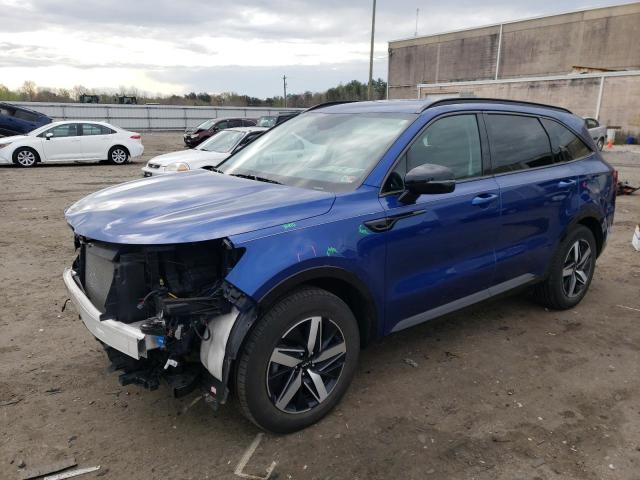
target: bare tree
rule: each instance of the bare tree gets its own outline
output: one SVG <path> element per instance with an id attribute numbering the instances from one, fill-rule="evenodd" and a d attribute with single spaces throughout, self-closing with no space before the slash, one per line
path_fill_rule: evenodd
<path id="1" fill-rule="evenodd" d="M 25 100 L 32 101 L 37 93 L 37 88 L 36 83 L 30 80 L 25 81 L 20 89 L 21 94 Z"/>

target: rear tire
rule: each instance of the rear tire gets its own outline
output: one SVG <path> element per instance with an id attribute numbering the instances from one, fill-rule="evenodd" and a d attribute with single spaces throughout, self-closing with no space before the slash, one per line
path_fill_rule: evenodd
<path id="1" fill-rule="evenodd" d="M 596 145 L 599 151 L 602 151 L 605 143 L 604 138 L 599 138 L 597 142 L 596 141 Z"/>
<path id="2" fill-rule="evenodd" d="M 324 290 L 316 288 L 303 288 L 290 294 L 278 302 L 260 319 L 249 335 L 238 362 L 235 387 L 243 414 L 260 428 L 276 433 L 289 433 L 308 427 L 322 418 L 335 406 L 346 391 L 355 372 L 360 348 L 359 330 L 356 319 L 347 305 L 338 297 Z"/>
<path id="3" fill-rule="evenodd" d="M 534 295 L 538 302 L 551 309 L 560 310 L 572 308 L 578 304 L 586 295 L 594 274 L 597 249 L 593 233 L 586 226 L 578 225 L 567 235 L 558 248 L 551 263 L 547 279 L 542 283 L 536 286 L 534 290 Z"/>
<path id="4" fill-rule="evenodd" d="M 126 164 L 129 160 L 129 154 L 128 150 L 124 147 L 120 146 L 114 146 L 109 150 L 108 159 L 111 163 L 117 165 L 121 165 Z"/>
<path id="5" fill-rule="evenodd" d="M 40 159 L 37 152 L 31 148 L 25 147 L 20 147 L 14 151 L 13 156 L 13 161 L 18 167 L 25 168 L 31 168 L 36 166 Z"/>

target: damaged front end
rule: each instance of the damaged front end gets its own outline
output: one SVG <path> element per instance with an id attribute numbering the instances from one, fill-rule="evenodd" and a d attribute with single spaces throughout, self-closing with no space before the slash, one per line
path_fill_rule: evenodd
<path id="1" fill-rule="evenodd" d="M 124 245 L 107 243 L 76 236 L 75 240 L 78 254 L 71 270 L 65 272 L 65 282 L 84 323 L 103 345 L 112 364 L 112 369 L 122 371 L 119 380 L 122 385 L 136 384 L 152 390 L 158 388 L 162 379 L 168 383 L 176 397 L 182 396 L 201 386 L 217 401 L 226 399 L 227 391 L 220 368 L 209 364 L 223 364 L 209 361 L 210 353 L 200 351 L 205 347 L 210 350 L 213 345 L 222 346 L 222 357 L 226 340 L 239 312 L 238 307 L 246 309 L 250 301 L 231 286 L 224 279 L 243 254 L 243 250 L 236 248 L 226 239 L 171 245 Z M 213 335 L 225 337 L 214 339 Z"/>

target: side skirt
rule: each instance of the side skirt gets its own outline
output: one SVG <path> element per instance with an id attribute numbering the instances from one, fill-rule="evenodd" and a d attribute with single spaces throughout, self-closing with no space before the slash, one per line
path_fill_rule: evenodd
<path id="1" fill-rule="evenodd" d="M 536 275 L 530 274 L 525 274 L 493 286 L 489 288 L 421 313 L 404 319 L 397 323 L 390 332 L 396 332 L 461 309 L 522 286 L 537 279 Z"/>

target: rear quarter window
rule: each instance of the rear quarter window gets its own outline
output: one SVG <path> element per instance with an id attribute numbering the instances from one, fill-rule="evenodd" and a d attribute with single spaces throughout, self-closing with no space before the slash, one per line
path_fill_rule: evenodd
<path id="1" fill-rule="evenodd" d="M 549 138 L 538 118 L 529 116 L 498 114 L 487 114 L 485 118 L 490 144 L 493 173 L 503 173 L 545 166 L 554 164 Z"/>
<path id="2" fill-rule="evenodd" d="M 585 157 L 592 153 L 585 143 L 576 135 L 567 128 L 555 121 L 547 119 L 542 119 L 542 123 L 550 137 L 555 163 L 567 162 Z"/>

